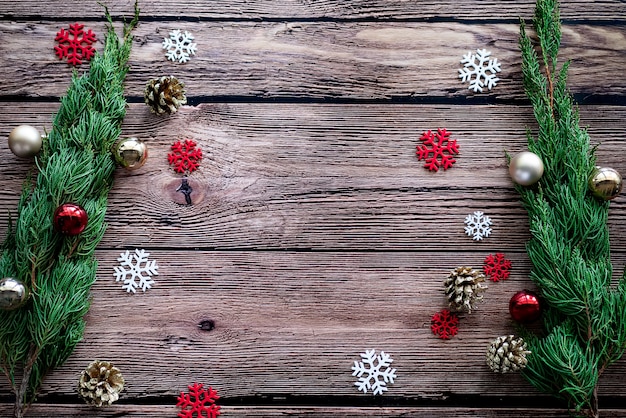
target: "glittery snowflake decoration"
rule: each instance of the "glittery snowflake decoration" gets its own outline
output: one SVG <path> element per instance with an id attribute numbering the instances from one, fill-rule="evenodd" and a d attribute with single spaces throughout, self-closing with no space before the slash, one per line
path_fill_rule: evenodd
<path id="1" fill-rule="evenodd" d="M 83 29 L 84 25 L 77 23 L 69 25 L 69 31 L 63 28 L 58 31 L 54 40 L 59 43 L 54 48 L 56 55 L 61 59 L 67 58 L 68 64 L 74 66 L 82 64 L 83 60 L 88 62 L 93 56 L 96 50 L 91 46 L 96 40 L 96 36 L 90 28 L 86 33 Z"/>
<path id="2" fill-rule="evenodd" d="M 178 141 L 171 145 L 171 151 L 168 155 L 168 161 L 177 173 L 191 172 L 195 171 L 199 166 L 199 163 L 202 158 L 202 150 L 196 147 L 196 142 L 192 140 L 186 140 L 182 142 Z"/>
<path id="3" fill-rule="evenodd" d="M 429 130 L 423 133 L 420 139 L 423 145 L 418 145 L 416 153 L 418 160 L 425 160 L 424 167 L 436 172 L 441 166 L 445 171 L 452 166 L 456 161 L 452 156 L 459 153 L 459 147 L 456 140 L 450 140 L 450 133 L 445 129 L 438 129 L 436 134 Z"/>
<path id="4" fill-rule="evenodd" d="M 203 384 L 195 383 L 192 385 L 188 385 L 189 393 L 180 392 L 182 393 L 178 396 L 176 406 L 181 408 L 181 412 L 177 413 L 179 418 L 215 418 L 220 415 L 220 406 L 215 404 L 215 403 L 219 398 L 218 392 L 211 387 L 204 389 Z"/>
<path id="5" fill-rule="evenodd" d="M 431 319 L 431 331 L 441 339 L 449 339 L 458 333 L 458 328 L 459 318 L 457 314 L 453 313 L 446 309 L 441 311 L 434 314 Z"/>
<path id="6" fill-rule="evenodd" d="M 487 215 L 486 217 L 482 211 L 476 211 L 472 214 L 468 214 L 464 222 L 466 224 L 465 229 L 465 233 L 476 241 L 479 241 L 486 237 L 490 235 L 492 231 L 491 227 L 492 223 L 491 219 Z"/>
<path id="7" fill-rule="evenodd" d="M 460 62 L 465 66 L 459 70 L 459 77 L 464 83 L 469 81 L 469 85 L 468 89 L 477 92 L 482 92 L 485 86 L 490 90 L 494 87 L 500 79 L 495 75 L 501 71 L 500 64 L 496 58 L 490 59 L 490 52 L 485 49 L 477 49 L 476 53 L 468 52 Z"/>
<path id="8" fill-rule="evenodd" d="M 165 54 L 168 60 L 181 63 L 187 62 L 196 52 L 196 43 L 193 42 L 194 38 L 192 34 L 186 31 L 182 32 L 179 30 L 172 30 L 169 34 L 169 38 L 164 38 L 162 45 L 166 51 Z"/>
<path id="9" fill-rule="evenodd" d="M 490 254 L 485 258 L 483 271 L 492 281 L 496 282 L 507 279 L 509 276 L 512 265 L 510 260 L 506 259 L 504 253 L 498 253 L 494 254 Z"/>
<path id="10" fill-rule="evenodd" d="M 116 282 L 123 281 L 122 288 L 129 293 L 136 293 L 136 290 L 139 288 L 144 292 L 152 286 L 155 282 L 152 278 L 152 276 L 158 275 L 158 267 L 155 260 L 147 260 L 150 254 L 141 249 L 137 249 L 131 254 L 128 250 L 121 254 L 117 261 L 121 262 L 119 266 L 114 267 L 115 272 Z"/>
<path id="11" fill-rule="evenodd" d="M 396 369 L 389 367 L 393 360 L 391 356 L 382 351 L 377 356 L 375 348 L 360 354 L 362 361 L 355 361 L 352 367 L 353 372 L 352 375 L 358 377 L 358 381 L 355 384 L 359 391 L 366 393 L 371 389 L 373 395 L 381 395 L 388 390 L 387 383 L 393 384 L 396 377 Z"/>

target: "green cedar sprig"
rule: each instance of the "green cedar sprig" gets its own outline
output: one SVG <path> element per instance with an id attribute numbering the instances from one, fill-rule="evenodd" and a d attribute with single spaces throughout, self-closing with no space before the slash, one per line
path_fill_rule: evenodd
<path id="1" fill-rule="evenodd" d="M 139 10 L 136 2 L 134 18 L 125 24 L 122 39 L 115 33 L 111 16 L 105 6 L 105 13 L 109 23 L 103 53 L 95 55 L 91 62 L 89 71 L 80 77 L 74 72 L 72 81 L 36 161 L 38 174 L 35 182 L 27 181 L 18 205 L 18 218 L 14 226 L 10 226 L 0 257 L 0 277 L 14 277 L 29 285 L 32 297 L 23 308 L 13 311 L 0 311 L 0 367 L 6 376 L 16 397 L 14 417 L 22 417 L 25 409 L 35 398 L 44 376 L 52 369 L 64 363 L 82 338 L 85 325 L 83 318 L 88 310 L 90 302 L 89 291 L 96 278 L 97 263 L 94 257 L 94 252 L 106 229 L 104 220 L 108 193 L 112 185 L 115 164 L 111 154 L 111 148 L 121 132 L 121 124 L 126 112 L 126 102 L 124 96 L 124 82 L 128 69 L 127 63 L 132 45 L 131 32 L 138 22 Z M 60 204 L 71 202 L 81 205 L 88 213 L 88 224 L 83 233 L 76 237 L 65 237 L 54 231 L 52 221 L 54 211 Z"/>
<path id="2" fill-rule="evenodd" d="M 611 286 L 612 272 L 609 237 L 607 223 L 609 203 L 593 198 L 588 191 L 588 180 L 595 167 L 595 155 L 587 131 L 579 126 L 579 112 L 566 86 L 569 61 L 558 70 L 557 57 L 561 39 L 559 4 L 557 0 L 538 0 L 533 21 L 538 41 L 539 55 L 522 19 L 520 43 L 524 86 L 539 127 L 536 138 L 528 132 L 528 149 L 544 160 L 545 174 L 535 187 L 516 187 L 528 212 L 532 239 L 527 244 L 527 252 L 532 264 L 531 279 L 536 283 L 546 304 L 544 311 L 545 334 L 529 338 L 529 363 L 523 374 L 537 389 L 565 400 L 576 413 L 585 416 L 598 416 L 597 386 L 599 377 L 608 366 L 620 358 L 626 347 L 626 278 L 622 278 L 616 286 Z"/>

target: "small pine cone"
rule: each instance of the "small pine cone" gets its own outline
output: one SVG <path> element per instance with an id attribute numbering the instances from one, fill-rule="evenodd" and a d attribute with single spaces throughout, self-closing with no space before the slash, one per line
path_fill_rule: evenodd
<path id="1" fill-rule="evenodd" d="M 98 407 L 110 405 L 119 398 L 119 393 L 124 389 L 124 379 L 119 369 L 115 367 L 109 362 L 96 360 L 89 365 L 80 375 L 78 391 L 80 396 L 88 403 Z"/>
<path id="2" fill-rule="evenodd" d="M 483 291 L 488 287 L 481 282 L 485 282 L 485 277 L 483 273 L 470 267 L 456 267 L 444 282 L 445 289 L 445 293 L 449 303 L 450 310 L 458 312 L 463 311 L 470 313 L 474 307 L 474 302 L 482 300 L 482 296 L 478 293 Z"/>
<path id="3" fill-rule="evenodd" d="M 185 95 L 184 86 L 175 76 L 163 76 L 156 79 L 150 80 L 146 85 L 144 96 L 145 103 L 150 107 L 152 112 L 156 114 L 161 115 L 165 113 L 172 114 L 176 112 L 180 106 L 187 103 Z"/>
<path id="4" fill-rule="evenodd" d="M 494 372 L 501 373 L 507 373 L 513 371 L 518 371 L 526 367 L 528 361 L 526 356 L 532 352 L 527 350 L 527 344 L 521 337 L 517 338 L 512 335 L 498 337 L 498 338 L 492 342 L 486 353 L 486 360 L 487 364 Z"/>

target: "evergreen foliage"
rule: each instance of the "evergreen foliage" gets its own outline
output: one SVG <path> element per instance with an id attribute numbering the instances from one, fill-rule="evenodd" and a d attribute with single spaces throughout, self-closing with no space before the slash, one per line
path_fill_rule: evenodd
<path id="1" fill-rule="evenodd" d="M 83 317 L 88 310 L 90 301 L 89 291 L 96 278 L 97 263 L 94 257 L 94 252 L 106 229 L 104 221 L 108 193 L 112 185 L 115 164 L 111 154 L 111 148 L 121 132 L 121 124 L 126 112 L 123 83 L 128 70 L 127 64 L 132 44 L 131 32 L 138 22 L 138 8 L 136 3 L 134 19 L 124 25 L 123 40 L 117 37 L 110 14 L 105 9 L 108 23 L 104 52 L 92 58 L 89 71 L 80 77 L 75 72 L 72 81 L 36 161 L 38 172 L 35 182 L 27 181 L 18 205 L 18 217 L 14 226 L 10 225 L 0 258 L 0 277 L 14 277 L 29 285 L 31 292 L 30 300 L 25 306 L 14 311 L 0 311 L 0 367 L 8 379 L 16 396 L 14 417 L 22 417 L 25 409 L 34 399 L 46 373 L 65 362 L 82 338 L 85 325 Z M 88 224 L 83 233 L 75 237 L 64 236 L 54 231 L 52 221 L 55 208 L 66 202 L 80 204 L 88 214 Z"/>
<path id="2" fill-rule="evenodd" d="M 531 277 L 538 287 L 545 302 L 544 317 L 544 335 L 527 338 L 531 353 L 528 365 L 523 374 L 537 389 L 563 399 L 577 415 L 598 417 L 597 389 L 598 379 L 607 366 L 619 359 L 626 346 L 626 281 L 624 277 L 612 285 L 612 270 L 607 222 L 609 203 L 593 198 L 588 189 L 588 180 L 595 166 L 595 155 L 587 131 L 579 126 L 579 112 L 566 86 L 569 61 L 558 69 L 557 58 L 561 37 L 559 6 L 558 0 L 537 0 L 534 22 L 538 44 L 537 49 L 527 33 L 522 20 L 520 41 L 524 87 L 533 107 L 539 129 L 536 138 L 528 132 L 528 149 L 540 156 L 545 166 L 544 176 L 534 188 L 516 187 L 528 212 L 532 238 L 527 244 L 528 255 L 533 265 Z"/>

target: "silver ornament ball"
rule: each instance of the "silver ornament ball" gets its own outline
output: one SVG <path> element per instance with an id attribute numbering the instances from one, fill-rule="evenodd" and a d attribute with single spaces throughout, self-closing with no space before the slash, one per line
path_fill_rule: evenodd
<path id="1" fill-rule="evenodd" d="M 528 186 L 533 184 L 540 180 L 544 172 L 544 165 L 540 157 L 531 152 L 525 151 L 520 153 L 510 160 L 509 172 L 513 181 L 518 184 L 524 186 Z"/>
<path id="2" fill-rule="evenodd" d="M 7 277 L 0 280 L 0 310 L 11 310 L 18 309 L 26 303 L 30 294 L 29 289 L 20 281 L 11 277 Z"/>
<path id="3" fill-rule="evenodd" d="M 134 170 L 139 168 L 145 164 L 148 156 L 147 146 L 141 141 L 136 138 L 132 137 L 130 138 L 126 138 L 119 141 L 114 145 L 113 153 L 115 159 L 118 164 L 128 170 Z"/>
<path id="4" fill-rule="evenodd" d="M 619 172 L 609 167 L 596 167 L 589 178 L 588 183 L 589 188 L 595 197 L 605 200 L 611 200 L 618 196 L 622 189 L 623 185 L 622 178 Z"/>
<path id="5" fill-rule="evenodd" d="M 8 137 L 8 145 L 12 152 L 17 156 L 21 158 L 31 158 L 38 154 L 42 146 L 43 141 L 41 133 L 35 128 L 29 125 L 19 125 L 11 131 Z"/>

